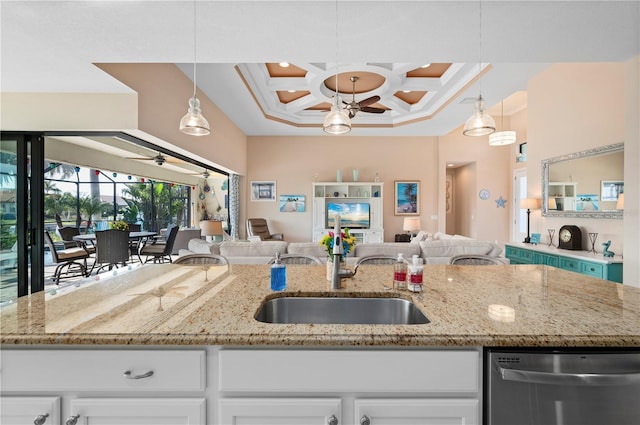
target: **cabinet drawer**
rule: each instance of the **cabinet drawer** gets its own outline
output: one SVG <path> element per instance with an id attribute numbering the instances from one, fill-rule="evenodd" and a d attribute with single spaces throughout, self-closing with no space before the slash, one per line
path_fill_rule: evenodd
<path id="1" fill-rule="evenodd" d="M 559 267 L 566 270 L 573 271 L 579 273 L 581 272 L 580 267 L 580 261 L 573 259 L 564 257 L 560 257 L 559 263 Z"/>
<path id="2" fill-rule="evenodd" d="M 168 351 L 158 350 L 21 350 L 3 349 L 1 362 L 3 390 L 8 391 L 160 391 L 205 391 L 205 352 L 201 350 Z M 125 376 L 126 371 L 130 372 L 129 376 Z"/>
<path id="3" fill-rule="evenodd" d="M 604 278 L 604 270 L 605 266 L 601 264 L 586 262 L 581 262 L 580 267 L 583 274 L 600 278 Z"/>
<path id="4" fill-rule="evenodd" d="M 260 391 L 273 392 L 386 392 L 433 392 L 444 393 L 465 392 L 476 393 L 479 388 L 480 372 L 479 368 L 480 352 L 472 350 L 419 350 L 414 351 L 320 350 L 252 350 L 231 349 L 219 351 L 218 386 L 221 391 L 230 392 Z"/>

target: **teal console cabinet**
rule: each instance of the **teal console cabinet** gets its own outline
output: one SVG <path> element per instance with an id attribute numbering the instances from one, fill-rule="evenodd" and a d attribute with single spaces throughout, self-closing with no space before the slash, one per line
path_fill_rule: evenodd
<path id="1" fill-rule="evenodd" d="M 520 243 L 509 243 L 505 245 L 505 256 L 509 259 L 512 264 L 542 264 L 586 275 L 616 282 L 622 283 L 623 271 L 623 262 L 622 257 L 616 256 L 612 258 L 606 258 L 600 253 L 594 254 L 587 251 L 576 251 L 564 250 L 544 245 L 536 245 Z"/>

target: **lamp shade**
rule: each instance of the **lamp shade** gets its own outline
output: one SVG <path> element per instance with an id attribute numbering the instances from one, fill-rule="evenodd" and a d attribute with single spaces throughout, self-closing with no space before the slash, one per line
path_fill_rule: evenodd
<path id="1" fill-rule="evenodd" d="M 336 94 L 334 98 L 334 102 L 330 111 L 325 118 L 323 124 L 323 129 L 326 133 L 333 134 L 343 134 L 348 133 L 351 129 L 351 122 L 345 110 L 340 107 L 339 102 L 339 98 Z"/>
<path id="2" fill-rule="evenodd" d="M 480 95 L 476 101 L 475 100 L 474 112 L 471 116 L 465 123 L 463 131 L 463 134 L 467 136 L 483 136 L 495 132 L 495 121 L 486 111 L 484 107 L 484 100 Z"/>
<path id="3" fill-rule="evenodd" d="M 516 131 L 499 131 L 501 132 L 496 132 L 489 135 L 489 146 L 500 146 L 512 144 L 516 142 Z"/>
<path id="4" fill-rule="evenodd" d="M 411 217 L 412 218 L 407 217 L 405 218 L 404 219 L 403 226 L 403 230 L 409 232 L 418 231 L 421 229 L 421 225 L 420 220 L 419 218 Z"/>
<path id="5" fill-rule="evenodd" d="M 620 193 L 618 198 L 617 200 L 616 209 L 620 210 L 624 210 L 624 193 Z"/>
<path id="6" fill-rule="evenodd" d="M 223 235 L 222 221 L 205 220 L 200 222 L 201 236 L 219 236 Z"/>
<path id="7" fill-rule="evenodd" d="M 556 210 L 557 208 L 557 204 L 555 198 L 549 198 L 548 201 L 548 209 L 551 210 Z"/>
<path id="8" fill-rule="evenodd" d="M 523 209 L 539 209 L 540 207 L 540 200 L 536 198 L 525 198 L 520 200 L 520 208 Z"/>
<path id="9" fill-rule="evenodd" d="M 187 114 L 181 119 L 179 129 L 183 133 L 196 136 L 210 135 L 210 127 L 208 122 L 204 117 L 201 112 L 199 99 L 195 95 L 189 99 L 189 106 Z"/>

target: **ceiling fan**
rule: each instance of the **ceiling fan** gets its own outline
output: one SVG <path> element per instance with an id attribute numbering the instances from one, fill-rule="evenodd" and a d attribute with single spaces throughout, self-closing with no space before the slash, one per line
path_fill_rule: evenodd
<path id="1" fill-rule="evenodd" d="M 159 166 L 161 166 L 167 162 L 173 163 L 177 163 L 182 162 L 178 160 L 173 158 L 169 158 L 169 159 L 160 153 L 158 153 L 158 154 L 152 157 L 129 157 L 126 159 L 145 160 L 152 160 Z"/>
<path id="2" fill-rule="evenodd" d="M 385 110 L 381 108 L 372 107 L 368 106 L 375 103 L 380 100 L 380 96 L 373 96 L 358 102 L 355 101 L 355 85 L 359 78 L 358 76 L 351 76 L 349 80 L 353 83 L 352 102 L 342 102 L 346 105 L 344 109 L 348 110 L 349 118 L 354 118 L 357 112 L 361 111 L 363 112 L 380 114 L 385 112 Z"/>

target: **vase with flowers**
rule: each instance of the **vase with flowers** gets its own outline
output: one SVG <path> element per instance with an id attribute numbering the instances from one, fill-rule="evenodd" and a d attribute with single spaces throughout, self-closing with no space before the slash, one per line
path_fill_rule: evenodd
<path id="1" fill-rule="evenodd" d="M 114 229 L 118 230 L 125 231 L 129 229 L 128 225 L 129 224 L 122 220 L 117 220 L 119 221 L 114 221 L 109 223 L 109 225 L 110 229 Z"/>
<path id="2" fill-rule="evenodd" d="M 331 280 L 331 276 L 334 258 L 333 251 L 335 240 L 335 232 L 330 231 L 321 239 L 320 244 L 324 246 L 327 252 L 329 257 L 327 261 L 327 280 Z M 341 262 L 346 265 L 346 255 L 353 249 L 356 240 L 355 237 L 350 234 L 348 228 L 344 228 L 341 233 L 340 239 L 342 243 L 344 254 Z"/>

